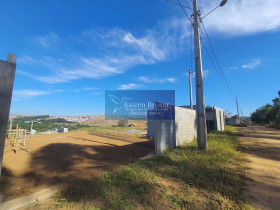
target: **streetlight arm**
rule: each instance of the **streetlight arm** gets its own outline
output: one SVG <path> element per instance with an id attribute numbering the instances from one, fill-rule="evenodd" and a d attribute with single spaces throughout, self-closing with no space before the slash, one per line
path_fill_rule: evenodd
<path id="1" fill-rule="evenodd" d="M 222 0 L 222 1 L 219 5 L 218 7 L 217 5 L 217 7 L 213 9 L 204 16 L 200 19 L 203 19 L 204 18 L 217 9 L 217 8 L 222 7 L 226 4 L 228 0 Z"/>
<path id="2" fill-rule="evenodd" d="M 225 5 L 226 4 L 228 0 L 223 0 L 220 4 L 219 6 L 221 7 Z"/>

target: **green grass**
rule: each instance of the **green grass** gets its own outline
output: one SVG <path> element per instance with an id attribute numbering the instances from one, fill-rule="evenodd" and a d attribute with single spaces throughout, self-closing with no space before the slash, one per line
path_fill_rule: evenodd
<path id="1" fill-rule="evenodd" d="M 12 175 L 11 171 L 10 171 L 7 169 L 3 167 L 2 170 L 0 180 L 0 193 L 5 193 L 11 186 L 11 179 Z"/>
<path id="2" fill-rule="evenodd" d="M 141 135 L 140 133 L 128 134 L 125 133 L 125 131 L 130 130 L 138 130 L 141 132 L 145 132 L 147 129 L 147 127 L 127 127 L 109 126 L 92 126 L 85 128 L 81 128 L 76 131 L 86 131 L 98 134 L 111 135 L 124 135 L 124 134 L 132 136 L 137 136 Z M 76 130 L 72 131 L 75 132 L 75 131 Z"/>
<path id="3" fill-rule="evenodd" d="M 197 150 L 196 141 L 175 149 L 170 149 L 163 154 L 122 167 L 116 172 L 107 173 L 100 177 L 93 178 L 89 180 L 80 180 L 61 192 L 56 199 L 56 205 L 63 207 L 70 205 L 81 205 L 87 208 L 114 209 L 133 209 L 137 208 L 158 209 L 164 208 L 187 209 L 248 209 L 251 207 L 244 202 L 242 194 L 246 179 L 245 174 L 245 164 L 246 160 L 240 150 L 240 146 L 236 140 L 237 136 L 230 132 L 236 128 L 228 127 L 225 132 L 213 132 L 208 135 L 208 152 Z"/>
<path id="4" fill-rule="evenodd" d="M 132 129 L 140 130 L 144 130 L 147 128 L 145 127 L 126 127 L 110 126 L 91 126 L 87 128 L 81 128 L 81 130 L 90 131 L 98 131 L 96 132 L 101 131 L 111 132 L 118 131 L 116 132 L 120 131 L 124 131 Z"/>
<path id="5" fill-rule="evenodd" d="M 280 125 L 265 125 L 268 127 L 278 129 L 280 130 Z"/>

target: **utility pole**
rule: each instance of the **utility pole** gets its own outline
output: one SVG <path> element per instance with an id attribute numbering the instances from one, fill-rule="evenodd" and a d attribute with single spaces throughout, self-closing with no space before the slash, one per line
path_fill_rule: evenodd
<path id="1" fill-rule="evenodd" d="M 192 78 L 190 77 L 192 77 L 191 73 L 192 75 L 192 70 L 190 67 L 189 72 L 189 80 L 190 94 L 190 109 L 193 109 L 193 100 L 192 97 L 193 99 L 192 94 Z"/>
<path id="2" fill-rule="evenodd" d="M 207 134 L 206 123 L 205 102 L 204 97 L 203 76 L 202 66 L 201 49 L 200 37 L 199 24 L 199 20 L 200 16 L 199 12 L 197 8 L 197 0 L 193 0 L 193 9 L 194 25 L 193 23 L 194 31 L 194 35 L 195 57 L 195 67 L 196 89 L 196 101 L 197 123 L 197 136 L 198 148 L 203 150 L 207 150 Z"/>
<path id="3" fill-rule="evenodd" d="M 236 99 L 237 113 L 237 117 L 240 118 L 239 109 L 238 100 L 236 95 Z"/>

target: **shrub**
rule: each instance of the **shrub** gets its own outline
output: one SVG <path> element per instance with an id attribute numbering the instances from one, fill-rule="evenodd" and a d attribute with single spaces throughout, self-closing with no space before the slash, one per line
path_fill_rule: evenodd
<path id="1" fill-rule="evenodd" d="M 120 120 L 117 122 L 117 126 L 120 127 L 126 127 L 128 124 L 128 120 Z"/>

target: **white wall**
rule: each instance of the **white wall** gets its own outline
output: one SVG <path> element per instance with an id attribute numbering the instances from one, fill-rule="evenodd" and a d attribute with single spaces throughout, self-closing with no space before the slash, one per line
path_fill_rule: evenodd
<path id="1" fill-rule="evenodd" d="M 196 111 L 194 110 L 179 107 L 175 107 L 175 120 L 154 120 L 154 126 L 155 154 L 159 154 L 165 151 L 166 149 L 179 146 L 192 141 L 197 137 L 196 128 Z"/>

